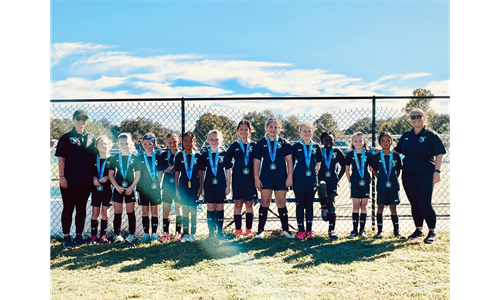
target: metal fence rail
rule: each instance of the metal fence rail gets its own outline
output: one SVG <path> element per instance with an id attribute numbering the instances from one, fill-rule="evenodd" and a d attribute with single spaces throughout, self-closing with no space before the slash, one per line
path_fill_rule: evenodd
<path id="1" fill-rule="evenodd" d="M 320 143 L 319 137 L 324 130 L 335 132 L 341 150 L 347 153 L 353 131 L 362 131 L 368 144 L 374 148 L 378 145 L 376 138 L 381 131 L 390 131 L 396 139 L 404 132 L 411 128 L 407 119 L 400 110 L 376 107 L 376 99 L 400 99 L 402 108 L 406 100 L 418 97 L 316 97 L 312 98 L 290 97 L 268 98 L 218 98 L 162 99 L 131 99 L 51 100 L 51 138 L 56 139 L 73 128 L 72 117 L 74 111 L 79 108 L 85 109 L 91 118 L 86 128 L 97 136 L 105 134 L 115 143 L 119 133 L 124 131 L 132 133 L 134 139 L 139 140 L 147 131 L 156 133 L 158 146 L 163 147 L 166 143 L 165 136 L 170 132 L 182 133 L 188 131 L 193 131 L 197 138 L 198 148 L 202 148 L 209 131 L 216 128 L 223 132 L 225 144 L 229 145 L 237 139 L 236 125 L 243 118 L 249 119 L 258 131 L 252 135 L 252 140 L 262 139 L 265 118 L 275 114 L 271 111 L 257 112 L 235 110 L 203 105 L 203 101 L 252 101 L 256 103 L 269 100 L 294 101 L 322 100 L 326 101 L 345 100 L 354 100 L 366 103 L 371 100 L 371 108 L 361 109 L 330 111 L 319 115 L 281 115 L 283 130 L 281 136 L 293 142 L 299 140 L 298 125 L 306 121 L 314 123 L 317 127 L 313 140 Z M 450 202 L 450 189 L 449 134 L 440 134 L 448 153 L 442 166 L 441 181 L 434 189 L 433 205 L 438 217 L 437 230 L 449 232 Z M 55 150 L 51 149 L 50 155 L 51 171 L 51 236 L 62 236 L 61 221 L 62 204 L 59 187 L 57 159 L 54 155 Z M 349 184 L 344 176 L 339 183 L 338 195 L 335 201 L 337 217 L 336 231 L 340 234 L 346 234 L 351 231 L 352 202 L 350 198 Z M 397 207 L 400 218 L 400 228 L 402 232 L 414 231 L 410 205 L 401 186 L 401 204 Z M 317 198 L 314 207 L 313 231 L 319 233 L 328 231 L 328 223 L 322 220 L 320 204 Z M 232 194 L 229 194 L 224 210 L 226 230 L 234 230 Z M 372 198 L 367 207 L 369 218 L 367 226 L 375 229 L 376 204 L 375 199 L 375 180 L 373 180 Z M 202 204 L 198 208 L 198 233 L 205 234 L 209 232 L 206 223 L 206 205 Z M 287 197 L 291 228 L 296 227 L 295 212 L 295 201 L 293 191 L 288 191 Z M 265 229 L 281 229 L 281 224 L 278 218 L 270 212 Z M 142 235 L 141 207 L 136 203 L 137 237 Z M 384 231 L 392 231 L 392 225 L 387 208 L 384 212 Z M 90 229 L 91 205 L 89 200 L 84 234 L 88 236 Z M 112 238 L 114 213 L 112 205 L 109 211 L 108 234 Z M 159 222 L 158 233 L 162 233 L 163 207 L 159 211 Z M 254 201 L 254 215 L 258 210 L 260 198 Z M 128 228 L 127 217 L 124 213 L 122 228 Z M 450 98 L 447 96 L 426 96 L 421 98 Z M 254 217 L 253 227 L 256 231 L 258 218 Z M 175 219 L 175 210 L 172 208 L 171 219 Z M 277 212 L 273 202 L 270 209 Z M 176 229 L 171 224 L 170 233 Z M 71 232 L 75 230 L 73 221 Z"/>

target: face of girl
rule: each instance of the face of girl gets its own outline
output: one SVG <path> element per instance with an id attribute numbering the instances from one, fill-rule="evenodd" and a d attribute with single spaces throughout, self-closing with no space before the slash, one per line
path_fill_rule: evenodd
<path id="1" fill-rule="evenodd" d="M 333 143 L 334 139 L 332 135 L 326 135 L 324 136 L 322 141 L 324 146 L 327 147 L 332 147 L 333 145 Z"/>
<path id="2" fill-rule="evenodd" d="M 97 148 L 100 153 L 106 153 L 108 152 L 111 145 L 109 141 L 106 139 L 100 139 L 97 143 Z"/>
<path id="3" fill-rule="evenodd" d="M 175 152 L 177 149 L 178 144 L 179 142 L 177 138 L 178 137 L 171 137 L 167 138 L 167 145 L 171 152 Z"/>
<path id="4" fill-rule="evenodd" d="M 122 152 L 128 153 L 130 149 L 131 145 L 132 147 L 133 142 L 127 138 L 119 138 L 117 144 L 119 148 Z"/>
<path id="5" fill-rule="evenodd" d="M 211 147 L 211 148 L 215 148 L 219 147 L 220 143 L 219 136 L 218 137 L 217 133 L 213 133 L 208 136 L 208 141 Z"/>
<path id="6" fill-rule="evenodd" d="M 146 139 L 142 141 L 142 145 L 145 151 L 149 153 L 151 153 L 153 151 L 156 144 L 151 140 L 147 139 Z"/>
<path id="7" fill-rule="evenodd" d="M 84 116 L 78 116 L 74 118 L 73 117 L 73 122 L 76 130 L 79 131 L 83 131 L 85 128 L 88 122 L 88 117 Z"/>
<path id="8" fill-rule="evenodd" d="M 249 127 L 245 124 L 241 124 L 237 130 L 238 137 L 241 139 L 245 139 L 249 138 L 250 132 L 250 131 Z"/>
<path id="9" fill-rule="evenodd" d="M 191 150 L 192 148 L 192 138 L 188 136 L 187 136 L 183 138 L 182 143 L 184 149 L 187 150 Z"/>
<path id="10" fill-rule="evenodd" d="M 363 148 L 364 142 L 363 137 L 359 135 L 354 135 L 352 139 L 352 144 L 353 144 L 355 149 L 359 150 Z"/>
<path id="11" fill-rule="evenodd" d="M 301 125 L 300 134 L 301 138 L 305 140 L 310 140 L 313 134 L 313 129 L 305 125 L 303 125 L 302 127 Z"/>
<path id="12" fill-rule="evenodd" d="M 382 148 L 383 149 L 385 150 L 390 149 L 391 145 L 392 145 L 392 141 L 390 137 L 386 135 L 382 137 L 379 143 Z"/>
<path id="13" fill-rule="evenodd" d="M 410 122 L 412 126 L 416 128 L 420 128 L 424 126 L 425 117 L 420 112 L 416 111 L 412 112 L 411 111 L 410 118 Z M 412 116 L 416 116 L 417 118 L 413 119 L 411 119 Z M 418 116 L 420 116 L 420 120 L 418 117 Z"/>
<path id="14" fill-rule="evenodd" d="M 281 128 L 280 125 L 279 126 L 277 122 L 270 122 L 266 127 L 266 131 L 270 137 L 274 137 L 279 134 Z"/>

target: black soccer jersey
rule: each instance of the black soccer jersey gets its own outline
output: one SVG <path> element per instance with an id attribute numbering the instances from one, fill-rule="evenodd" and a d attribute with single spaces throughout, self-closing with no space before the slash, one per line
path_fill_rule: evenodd
<path id="1" fill-rule="evenodd" d="M 371 182 L 371 178 L 370 174 L 368 170 L 371 163 L 372 155 L 369 150 L 365 150 L 365 156 L 364 171 L 363 178 L 360 176 L 354 156 L 354 150 L 349 152 L 346 157 L 345 164 L 350 166 L 351 173 L 350 182 L 358 185 L 360 180 L 362 179 L 365 181 L 365 185 L 368 186 Z M 361 168 L 362 160 L 361 162 L 362 153 L 357 153 L 358 161 Z"/>
<path id="2" fill-rule="evenodd" d="M 111 159 L 111 157 L 107 158 L 100 158 L 99 161 L 99 166 L 103 172 L 102 173 L 102 177 L 108 176 Z M 98 170 L 97 162 L 97 158 L 96 156 L 96 160 L 94 163 L 94 175 L 99 181 L 99 174 L 100 170 Z M 101 184 L 105 190 L 110 190 L 112 185 L 110 180 L 108 179 L 103 185 L 101 182 Z"/>
<path id="3" fill-rule="evenodd" d="M 336 186 L 344 173 L 345 173 L 345 157 L 343 153 L 338 149 L 330 148 L 334 151 L 331 152 L 324 147 L 321 150 L 323 160 L 319 172 L 318 177 L 319 181 L 324 181 L 329 184 Z M 327 162 L 330 158 L 329 166 L 327 168 Z"/>
<path id="4" fill-rule="evenodd" d="M 254 151 L 256 144 L 255 142 L 251 141 L 248 147 L 249 156 L 248 160 L 248 164 L 245 164 L 245 156 L 247 153 L 247 144 L 244 145 L 243 150 L 240 145 L 236 140 L 229 148 L 227 152 L 229 158 L 231 161 L 234 157 L 234 163 L 232 169 L 232 181 L 234 185 L 240 185 L 246 183 L 252 184 L 254 181 L 254 172 L 253 167 Z"/>
<path id="5" fill-rule="evenodd" d="M 190 190 L 193 191 L 198 191 L 199 187 L 199 180 L 198 171 L 201 170 L 203 171 L 205 167 L 203 161 L 202 155 L 193 151 L 192 154 L 186 155 L 186 161 L 184 158 L 183 152 L 178 153 L 175 158 L 174 168 L 175 172 L 180 172 L 179 177 L 179 189 L 186 191 Z M 192 168 L 192 174 L 189 180 L 186 169 L 186 164 Z M 188 188 L 188 181 L 192 182 L 191 183 L 191 188 Z M 192 165 L 192 155 L 194 155 L 194 161 Z"/>
<path id="6" fill-rule="evenodd" d="M 219 191 L 223 191 L 227 188 L 226 181 L 225 170 L 231 169 L 232 165 L 231 161 L 228 156 L 227 152 L 223 151 L 219 152 L 217 167 L 217 176 L 215 176 L 210 163 L 209 156 L 209 151 L 205 151 L 202 155 L 202 158 L 204 167 L 205 175 L 203 187 L 206 191 L 211 191 L 215 190 Z M 216 153 L 212 153 L 212 162 L 215 168 L 216 160 Z"/>
<path id="7" fill-rule="evenodd" d="M 390 193 L 394 191 L 399 191 L 400 187 L 397 175 L 399 170 L 401 170 L 402 166 L 400 154 L 394 151 L 393 152 L 393 158 L 392 169 L 393 170 L 389 171 L 389 167 L 390 155 L 384 155 L 382 150 L 380 153 L 372 156 L 372 160 L 371 165 L 373 169 L 378 171 L 377 182 L 377 193 Z M 389 179 L 386 173 L 382 164 L 382 157 L 384 157 L 387 172 L 390 172 L 390 176 Z M 388 188 L 387 186 L 387 181 L 391 182 L 390 183 Z"/>
<path id="8" fill-rule="evenodd" d="M 176 155 L 181 152 L 171 153 L 169 148 L 166 152 L 165 150 L 161 155 L 160 159 L 163 167 L 162 171 L 169 167 L 174 166 L 175 160 L 174 160 Z M 172 170 L 172 171 L 168 173 L 164 173 L 163 178 L 163 188 L 165 188 L 168 186 L 172 188 L 175 188 L 174 174 L 175 170 Z M 169 157 L 170 154 L 170 159 Z"/>
<path id="9" fill-rule="evenodd" d="M 293 152 L 292 156 L 294 164 L 293 179 L 293 189 L 297 191 L 305 191 L 304 187 L 317 187 L 318 183 L 318 171 L 315 165 L 319 162 L 322 162 L 322 158 L 321 149 L 319 145 L 315 143 L 311 142 L 309 145 L 305 145 L 305 153 L 304 150 L 304 146 L 301 141 L 292 146 Z M 310 147 L 312 147 L 310 161 L 308 167 L 306 164 L 306 156 L 309 152 Z"/>
<path id="10" fill-rule="evenodd" d="M 285 139 L 279 137 L 277 146 L 275 160 L 271 162 L 270 151 L 274 150 L 275 141 L 270 141 L 270 145 L 271 149 L 269 149 L 266 138 L 263 138 L 256 144 L 254 154 L 254 158 L 261 161 L 260 174 L 259 178 L 262 182 L 267 181 L 281 181 L 285 182 L 287 177 L 286 161 L 285 157 L 293 154 L 293 149 L 290 143 Z"/>
<path id="11" fill-rule="evenodd" d="M 123 171 L 126 172 L 126 176 L 127 186 L 130 186 L 133 182 L 135 177 L 134 172 L 140 170 L 140 166 L 138 157 L 130 153 L 128 153 L 132 156 L 130 159 L 130 164 L 127 168 L 128 156 L 122 156 L 122 161 Z M 120 187 L 124 179 L 123 175 L 120 170 L 119 153 L 110 158 L 110 164 L 109 169 L 114 171 L 114 176 L 117 183 Z"/>
<path id="12" fill-rule="evenodd" d="M 155 158 L 153 162 L 153 156 L 146 156 L 146 159 L 144 156 L 146 152 L 144 152 L 138 155 L 139 165 L 139 169 L 141 173 L 139 181 L 137 187 L 138 187 L 138 191 L 143 193 L 151 190 L 153 185 L 159 190 L 160 188 L 160 183 L 159 172 L 162 172 L 164 169 L 161 160 L 161 154 L 155 152 Z M 153 171 L 153 166 L 155 170 Z M 153 177 L 154 175 L 154 181 Z"/>

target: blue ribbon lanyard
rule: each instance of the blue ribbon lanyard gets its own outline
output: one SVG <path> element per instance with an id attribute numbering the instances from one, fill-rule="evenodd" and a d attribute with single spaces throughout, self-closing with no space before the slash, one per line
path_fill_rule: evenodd
<path id="1" fill-rule="evenodd" d="M 97 157 L 97 162 L 96 164 L 98 172 L 98 179 L 101 179 L 103 177 L 106 164 L 107 158 L 104 161 L 102 166 L 100 166 L 100 154 L 98 154 Z"/>
<path id="2" fill-rule="evenodd" d="M 309 151 L 307 151 L 307 148 L 305 143 L 303 139 L 301 142 L 303 146 L 303 150 L 304 154 L 306 167 L 308 168 L 310 167 L 310 163 L 312 154 L 312 150 L 313 146 L 312 142 L 310 142 L 309 147 Z"/>
<path id="3" fill-rule="evenodd" d="M 152 155 L 152 165 L 150 168 L 148 161 L 146 152 L 144 150 L 143 154 L 145 163 L 148 171 L 152 180 L 155 181 L 156 170 L 155 157 L 155 153 L 153 150 Z"/>
<path id="4" fill-rule="evenodd" d="M 250 141 L 247 141 L 246 146 L 246 153 L 245 151 L 245 147 L 240 138 L 238 141 L 238 142 L 240 146 L 244 153 L 244 160 L 245 166 L 247 166 L 249 161 L 250 153 L 249 148 L 250 150 Z"/>
<path id="5" fill-rule="evenodd" d="M 386 167 L 384 155 L 382 150 L 380 153 L 381 158 L 381 162 L 384 170 L 387 175 L 388 179 L 388 181 L 390 180 L 390 176 L 392 171 L 393 163 L 393 153 L 394 152 L 390 151 L 389 164 L 389 171 L 387 171 L 387 167 Z"/>
<path id="6" fill-rule="evenodd" d="M 271 148 L 270 139 L 268 135 L 266 135 L 266 139 L 268 147 L 268 149 L 271 161 L 274 162 L 276 157 L 277 149 L 278 142 L 279 138 L 278 136 L 275 137 L 274 146 L 272 150 Z"/>
<path id="7" fill-rule="evenodd" d="M 188 164 L 187 157 L 185 150 L 182 151 L 185 166 L 186 172 L 186 174 L 188 178 L 188 180 L 191 180 L 193 169 L 195 153 L 197 152 L 193 151 L 192 151 L 190 164 Z"/>
<path id="8" fill-rule="evenodd" d="M 217 173 L 219 157 L 219 153 L 218 150 L 215 154 L 215 163 L 213 162 L 212 155 L 213 154 L 211 149 L 209 149 L 209 154 L 208 152 L 210 166 L 213 174 L 214 174 L 214 177 L 217 177 Z"/>
<path id="9" fill-rule="evenodd" d="M 124 172 L 123 165 L 122 160 L 123 162 L 122 156 L 122 152 L 119 152 L 119 163 L 120 171 L 124 180 L 126 179 L 127 173 L 131 162 L 132 156 L 129 152 L 127 163 L 127 168 Z"/>
<path id="10" fill-rule="evenodd" d="M 170 148 L 167 153 L 167 159 L 168 167 L 172 167 L 174 165 L 170 163 L 170 158 L 172 154 Z M 173 170 L 169 173 L 174 174 L 174 170 L 172 169 Z"/>
<path id="11" fill-rule="evenodd" d="M 359 174 L 362 180 L 364 178 L 364 174 L 365 158 L 365 151 L 366 150 L 362 149 L 361 163 L 361 167 L 357 156 L 356 149 L 354 149 L 354 156 L 358 171 Z"/>
<path id="12" fill-rule="evenodd" d="M 322 151 L 325 163 L 325 165 L 328 171 L 330 168 L 331 160 L 334 152 L 333 148 L 331 149 L 329 155 L 327 155 L 326 150 L 323 146 Z"/>

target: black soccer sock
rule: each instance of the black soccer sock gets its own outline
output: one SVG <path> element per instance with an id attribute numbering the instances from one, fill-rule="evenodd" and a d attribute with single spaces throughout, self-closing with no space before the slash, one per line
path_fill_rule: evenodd
<path id="1" fill-rule="evenodd" d="M 246 213 L 246 229 L 251 229 L 253 224 L 253 213 Z"/>
<path id="2" fill-rule="evenodd" d="M 91 219 L 91 234 L 92 236 L 96 236 L 97 234 L 97 232 L 98 220 L 95 220 Z"/>
<path id="3" fill-rule="evenodd" d="M 222 233 L 223 224 L 224 218 L 224 210 L 218 210 L 216 211 L 217 221 L 217 232 L 220 236 Z M 240 216 L 241 218 L 241 215 Z"/>
<path id="4" fill-rule="evenodd" d="M 211 236 L 214 234 L 215 230 L 215 218 L 217 217 L 213 215 L 217 213 L 216 212 L 215 210 L 213 211 L 207 211 L 207 223 L 209 231 L 209 236 Z"/>
<path id="5" fill-rule="evenodd" d="M 329 231 L 333 231 L 335 230 L 336 220 L 336 214 L 334 213 L 328 213 L 329 229 Z"/>
<path id="6" fill-rule="evenodd" d="M 163 218 L 163 230 L 164 234 L 170 233 L 169 232 L 170 219 L 168 218 Z"/>
<path id="7" fill-rule="evenodd" d="M 181 232 L 183 225 L 183 217 L 181 216 L 176 216 L 176 232 L 179 233 Z"/>
<path id="8" fill-rule="evenodd" d="M 296 203 L 296 215 L 298 230 L 299 232 L 303 232 L 305 231 L 304 226 L 304 200 L 299 198 Z M 297 196 L 302 197 L 298 195 L 300 194 L 296 194 L 296 198 Z"/>
<path id="9" fill-rule="evenodd" d="M 361 213 L 360 216 L 359 225 L 360 223 L 360 231 L 364 231 L 365 227 L 366 220 L 367 214 L 365 213 Z"/>
<path id="10" fill-rule="evenodd" d="M 323 210 L 326 210 L 327 208 L 327 199 L 326 197 L 322 198 L 324 197 L 320 198 L 319 199 L 321 205 L 321 209 Z"/>
<path id="11" fill-rule="evenodd" d="M 197 208 L 195 207 L 193 208 L 191 208 L 191 233 L 192 235 L 196 234 L 197 224 Z M 193 210 L 194 208 L 194 212 Z"/>
<path id="12" fill-rule="evenodd" d="M 101 223 L 100 234 L 101 237 L 106 235 L 106 233 L 108 225 L 108 220 L 105 220 L 101 219 Z"/>
<path id="13" fill-rule="evenodd" d="M 282 230 L 285 231 L 289 231 L 288 216 L 288 211 L 286 207 L 282 208 L 278 208 L 278 211 L 280 218 L 282 226 Z"/>
<path id="14" fill-rule="evenodd" d="M 132 235 L 134 235 L 136 230 L 136 217 L 135 212 L 130 212 L 132 213 L 127 213 L 128 219 L 129 229 L 129 233 Z"/>
<path id="15" fill-rule="evenodd" d="M 260 206 L 259 211 L 259 216 L 258 231 L 260 232 L 264 231 L 266 220 L 267 222 L 267 217 L 269 208 Z"/>
<path id="16" fill-rule="evenodd" d="M 397 233 L 399 232 L 399 220 L 398 215 L 391 215 L 391 219 L 394 227 L 394 232 Z"/>
<path id="17" fill-rule="evenodd" d="M 237 230 L 241 230 L 242 222 L 242 217 L 241 213 L 235 213 L 234 215 L 235 229 Z"/>
<path id="18" fill-rule="evenodd" d="M 182 217 L 183 230 L 183 234 L 189 234 L 189 213 L 188 216 L 184 217 Z"/>
<path id="19" fill-rule="evenodd" d="M 113 224 L 114 228 L 114 232 L 115 236 L 117 236 L 121 234 L 121 227 L 122 219 L 122 215 L 121 213 L 119 214 L 115 213 L 114 216 Z"/>
<path id="20" fill-rule="evenodd" d="M 377 223 L 378 233 L 381 233 L 383 230 L 383 217 L 382 213 L 377 213 Z"/>
<path id="21" fill-rule="evenodd" d="M 358 232 L 359 214 L 360 213 L 352 213 L 353 230 L 354 232 Z"/>
<path id="22" fill-rule="evenodd" d="M 149 218 L 148 216 L 143 216 L 142 219 L 143 228 L 144 234 L 149 234 L 149 227 L 150 223 Z"/>
<path id="23" fill-rule="evenodd" d="M 152 229 L 152 233 L 157 233 L 158 221 L 158 217 L 152 217 L 151 219 Z"/>
<path id="24" fill-rule="evenodd" d="M 314 194 L 312 193 L 307 193 L 306 198 L 305 208 L 306 222 L 306 230 L 307 232 L 311 232 L 312 230 L 312 226 L 314 215 L 313 209 L 314 201 Z"/>

